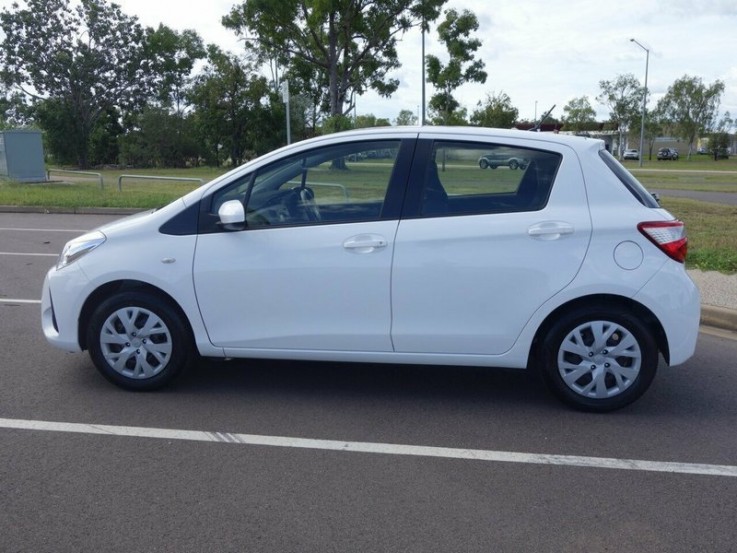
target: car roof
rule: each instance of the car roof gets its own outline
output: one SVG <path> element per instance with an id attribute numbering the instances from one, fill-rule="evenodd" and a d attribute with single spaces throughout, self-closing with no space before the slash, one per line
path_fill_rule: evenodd
<path id="1" fill-rule="evenodd" d="M 354 138 L 385 138 L 393 136 L 399 137 L 406 137 L 411 134 L 420 138 L 439 138 L 460 140 L 478 138 L 518 139 L 565 144 L 576 150 L 585 150 L 590 148 L 601 149 L 605 146 L 603 140 L 587 137 L 545 132 L 533 132 L 514 129 L 505 129 L 485 127 L 459 126 L 455 127 L 445 126 L 398 126 L 396 127 L 379 127 L 360 129 L 340 132 L 311 139 L 304 142 L 305 144 L 319 142 L 323 140 L 342 140 Z"/>

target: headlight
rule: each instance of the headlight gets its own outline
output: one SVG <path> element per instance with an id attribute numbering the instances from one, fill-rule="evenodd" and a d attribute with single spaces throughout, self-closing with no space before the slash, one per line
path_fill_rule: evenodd
<path id="1" fill-rule="evenodd" d="M 99 231 L 93 231 L 70 241 L 65 245 L 56 266 L 57 270 L 65 267 L 82 257 L 106 241 L 105 235 Z"/>

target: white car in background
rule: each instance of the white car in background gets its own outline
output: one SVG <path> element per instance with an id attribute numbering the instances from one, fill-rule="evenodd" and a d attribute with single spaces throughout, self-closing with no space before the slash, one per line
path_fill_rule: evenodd
<path id="1" fill-rule="evenodd" d="M 608 411 L 627 405 L 642 395 L 654 379 L 660 354 L 670 366 L 683 363 L 694 353 L 699 323 L 700 295 L 684 269 L 687 241 L 684 229 L 596 139 L 507 130 L 427 127 L 361 130 L 324 136 L 288 146 L 245 164 L 160 209 L 117 221 L 68 242 L 43 285 L 42 327 L 51 344 L 70 351 L 86 350 L 104 377 L 123 388 L 143 390 L 161 387 L 200 357 L 273 358 L 351 362 L 471 365 L 540 370 L 553 393 L 580 410 Z M 524 171 L 478 171 L 478 160 L 496 150 L 529 161 Z"/>
<path id="2" fill-rule="evenodd" d="M 635 149 L 626 149 L 623 155 L 623 159 L 626 160 L 639 160 L 639 150 Z"/>

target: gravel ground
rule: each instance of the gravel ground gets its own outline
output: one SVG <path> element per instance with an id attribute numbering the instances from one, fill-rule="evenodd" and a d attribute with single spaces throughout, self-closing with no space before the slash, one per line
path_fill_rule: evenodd
<path id="1" fill-rule="evenodd" d="M 737 274 L 727 275 L 714 271 L 689 270 L 688 273 L 700 289 L 702 296 L 702 305 L 709 305 L 729 309 L 737 310 Z"/>

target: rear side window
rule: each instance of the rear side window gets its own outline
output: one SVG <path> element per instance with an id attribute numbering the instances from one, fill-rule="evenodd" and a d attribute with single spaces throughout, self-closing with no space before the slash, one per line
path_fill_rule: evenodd
<path id="1" fill-rule="evenodd" d="M 561 160 L 560 154 L 503 144 L 448 142 L 437 141 L 434 146 L 425 171 L 421 212 L 421 216 L 428 217 L 534 211 L 544 209 Z"/>
<path id="2" fill-rule="evenodd" d="M 603 161 L 622 183 L 639 202 L 645 206 L 651 208 L 656 208 L 660 207 L 655 199 L 639 181 L 606 150 L 602 149 L 599 154 Z"/>

